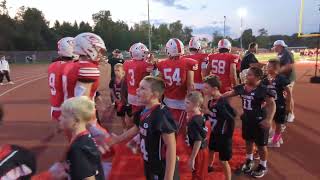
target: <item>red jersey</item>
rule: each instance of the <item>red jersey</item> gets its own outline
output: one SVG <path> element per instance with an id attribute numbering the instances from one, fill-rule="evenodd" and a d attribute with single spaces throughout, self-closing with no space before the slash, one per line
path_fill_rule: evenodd
<path id="1" fill-rule="evenodd" d="M 56 118 L 57 119 L 60 114 L 61 113 L 53 113 L 56 111 L 60 112 L 60 107 L 64 100 L 63 84 L 62 79 L 63 70 L 67 62 L 58 60 L 54 62 L 50 64 L 50 65 L 48 68 L 48 82 L 50 90 L 50 95 L 51 113 L 52 117 L 55 116 L 54 118 Z"/>
<path id="2" fill-rule="evenodd" d="M 126 75 L 126 79 L 128 90 L 128 103 L 132 105 L 139 106 L 138 101 L 137 103 L 136 90 L 138 89 L 140 81 L 146 76 L 150 74 L 154 67 L 153 65 L 145 61 L 141 60 L 126 60 L 124 64 L 124 70 Z"/>
<path id="3" fill-rule="evenodd" d="M 188 71 L 197 71 L 198 67 L 198 62 L 192 59 L 186 58 L 181 58 L 176 60 L 172 59 L 167 59 L 162 61 L 157 64 L 158 69 L 165 81 L 166 85 L 165 93 L 164 94 L 165 98 L 164 101 L 166 105 L 170 108 L 175 109 L 179 109 L 183 110 L 184 108 L 184 100 L 187 93 L 187 75 Z"/>
<path id="4" fill-rule="evenodd" d="M 97 63 L 92 61 L 78 61 L 76 62 L 68 63 L 64 69 L 63 78 L 66 83 L 67 87 L 66 85 L 67 94 L 64 96 L 67 98 L 71 98 L 76 96 L 75 91 L 76 85 L 78 81 L 87 82 L 93 83 L 91 89 L 90 94 L 90 98 L 92 98 L 93 99 L 98 88 L 99 84 L 100 71 L 99 71 Z"/>
<path id="5" fill-rule="evenodd" d="M 217 54 L 212 54 L 208 56 L 208 70 L 210 70 L 210 74 L 213 74 L 218 76 L 219 77 L 223 87 L 231 87 L 230 70 L 232 65 L 237 63 L 237 62 L 239 58 L 238 56 L 228 53 L 215 53 Z"/>
<path id="6" fill-rule="evenodd" d="M 198 63 L 198 70 L 195 71 L 194 76 L 194 81 L 195 89 L 200 90 L 204 87 L 203 86 L 202 71 L 205 70 L 207 67 L 207 60 L 208 54 L 205 54 L 199 53 L 197 54 L 184 56 L 187 58 L 189 58 L 197 61 Z"/>

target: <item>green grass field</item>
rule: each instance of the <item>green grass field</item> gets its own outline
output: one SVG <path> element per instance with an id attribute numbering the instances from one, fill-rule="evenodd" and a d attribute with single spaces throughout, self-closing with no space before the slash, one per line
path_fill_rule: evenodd
<path id="1" fill-rule="evenodd" d="M 276 53 L 260 53 L 256 55 L 257 59 L 261 62 L 264 62 L 269 60 L 270 59 L 277 58 L 277 57 Z M 303 57 L 299 55 L 301 54 L 297 53 L 294 53 L 294 57 L 295 61 L 305 60 L 309 60 L 313 61 L 317 59 L 316 58 L 315 56 L 310 57 L 308 56 L 303 56 Z"/>

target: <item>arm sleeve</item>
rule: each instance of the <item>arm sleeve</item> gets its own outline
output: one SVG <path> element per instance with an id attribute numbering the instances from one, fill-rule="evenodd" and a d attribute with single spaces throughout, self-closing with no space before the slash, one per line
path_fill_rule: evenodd
<path id="1" fill-rule="evenodd" d="M 157 125 L 155 126 L 156 130 L 161 131 L 159 132 L 164 133 L 168 134 L 173 133 L 177 131 L 177 126 L 173 118 L 172 117 L 171 113 L 166 109 L 162 109 L 159 114 L 159 115 L 155 116 L 157 117 Z"/>
<path id="2" fill-rule="evenodd" d="M 244 90 L 243 85 L 239 85 L 237 86 L 236 86 L 233 88 L 235 93 L 238 95 L 239 95 L 243 94 Z"/>
<path id="3" fill-rule="evenodd" d="M 80 63 L 80 67 L 78 73 L 78 80 L 82 82 L 94 82 L 98 80 L 100 76 L 100 72 L 97 66 L 97 65 L 90 63 Z"/>
<path id="4" fill-rule="evenodd" d="M 187 66 L 187 70 L 190 71 L 197 71 L 199 67 L 198 66 L 198 62 L 192 59 L 186 59 Z"/>
<path id="5" fill-rule="evenodd" d="M 70 153 L 70 160 L 72 163 L 71 167 L 70 165 L 71 178 L 74 179 L 83 179 L 91 176 L 95 176 L 98 169 L 96 165 L 89 160 L 88 155 L 88 154 L 81 149 L 79 148 L 73 148 Z"/>

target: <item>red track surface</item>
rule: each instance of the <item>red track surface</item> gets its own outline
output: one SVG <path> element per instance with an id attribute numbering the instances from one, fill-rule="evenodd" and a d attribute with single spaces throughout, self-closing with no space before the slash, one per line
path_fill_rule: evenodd
<path id="1" fill-rule="evenodd" d="M 285 144 L 279 149 L 272 149 L 270 153 L 269 168 L 269 174 L 263 179 L 272 180 L 298 180 L 302 179 L 309 180 L 320 180 L 320 167 L 318 163 L 320 162 L 320 124 L 319 120 L 320 116 L 320 104 L 319 99 L 320 85 L 312 84 L 308 83 L 310 77 L 313 73 L 313 64 L 297 64 L 298 78 L 294 93 L 295 103 L 296 121 L 288 126 L 287 131 L 284 137 Z M 49 134 L 54 126 L 54 123 L 50 121 L 49 112 L 48 92 L 46 76 L 46 65 L 16 65 L 12 67 L 12 75 L 16 85 L 9 85 L 0 87 L 0 103 L 4 104 L 6 114 L 4 123 L 0 128 L 0 143 L 20 144 L 28 147 L 32 147 L 40 144 L 40 140 Z M 49 145 L 48 149 L 39 155 L 38 162 L 39 171 L 49 168 L 50 164 L 60 159 L 64 150 L 65 142 L 63 136 L 56 137 Z M 106 74 L 108 67 L 102 66 L 103 74 L 101 91 L 105 98 L 104 99 L 105 104 L 109 103 L 106 88 L 108 78 Z M 116 132 L 120 130 L 120 122 L 116 120 L 113 122 L 106 122 L 106 126 L 112 131 Z M 248 176 L 234 177 L 234 179 L 250 179 Z"/>

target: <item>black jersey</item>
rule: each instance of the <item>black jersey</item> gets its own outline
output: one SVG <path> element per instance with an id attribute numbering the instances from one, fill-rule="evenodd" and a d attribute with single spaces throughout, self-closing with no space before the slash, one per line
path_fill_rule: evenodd
<path id="1" fill-rule="evenodd" d="M 22 147 L 14 145 L 5 145 L 1 147 L 0 152 L 0 179 L 12 179 L 27 180 L 31 179 L 31 176 L 35 174 L 36 170 L 36 159 L 34 154 L 30 151 Z"/>
<path id="2" fill-rule="evenodd" d="M 69 171 L 72 180 L 80 180 L 91 176 L 95 176 L 96 180 L 103 180 L 105 179 L 103 170 L 101 162 L 101 155 L 97 147 L 95 142 L 92 138 L 90 134 L 86 132 L 81 134 L 75 138 L 70 147 L 70 148 L 67 153 L 67 164 L 68 162 L 70 168 Z"/>
<path id="3" fill-rule="evenodd" d="M 256 88 L 250 91 L 246 91 L 246 85 L 242 84 L 235 87 L 234 88 L 234 92 L 241 97 L 242 101 L 243 112 L 242 120 L 244 120 L 248 122 L 249 123 L 258 123 L 262 121 L 266 116 L 266 112 L 264 106 L 265 101 L 267 97 L 275 97 L 275 93 L 273 92 L 264 85 L 263 84 L 259 84 Z"/>
<path id="4" fill-rule="evenodd" d="M 196 115 L 191 118 L 187 125 L 187 131 L 186 142 L 189 146 L 193 147 L 195 141 L 201 141 L 201 149 L 202 149 L 206 148 L 208 144 L 207 140 L 207 136 L 208 130 L 205 124 L 206 120 L 202 115 Z"/>
<path id="5" fill-rule="evenodd" d="M 289 79 L 288 79 L 283 75 L 278 74 L 274 79 L 270 80 L 267 78 L 266 78 L 262 80 L 262 84 L 263 84 L 272 91 L 276 96 L 275 95 L 275 100 L 277 107 L 284 107 L 285 105 L 285 99 L 284 94 L 283 94 L 285 89 L 290 83 Z"/>
<path id="6" fill-rule="evenodd" d="M 229 103 L 225 98 L 220 98 L 217 100 L 213 99 L 208 102 L 208 108 L 210 112 L 211 113 L 205 115 L 211 123 L 212 131 L 210 132 L 216 135 L 224 135 L 228 137 L 232 137 L 233 135 L 235 124 L 235 119 L 236 113 Z"/>
<path id="7" fill-rule="evenodd" d="M 123 80 L 119 81 L 121 82 L 116 82 L 116 80 L 115 79 L 111 79 L 109 85 L 109 87 L 115 95 L 117 99 L 117 100 L 121 100 L 121 95 L 122 87 L 124 83 L 123 84 Z"/>
<path id="8" fill-rule="evenodd" d="M 141 140 L 140 145 L 142 155 L 146 166 L 154 172 L 152 173 L 156 173 L 160 174 L 165 171 L 165 165 L 164 161 L 165 161 L 166 148 L 163 142 L 162 138 L 162 134 L 167 133 L 165 134 L 175 133 L 177 129 L 177 126 L 169 111 L 166 106 L 161 106 L 159 105 L 147 110 L 140 111 L 134 114 L 134 122 L 136 126 L 140 129 L 140 136 Z"/>

